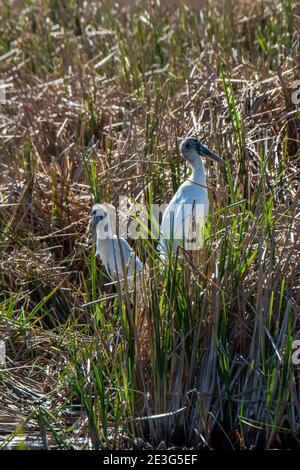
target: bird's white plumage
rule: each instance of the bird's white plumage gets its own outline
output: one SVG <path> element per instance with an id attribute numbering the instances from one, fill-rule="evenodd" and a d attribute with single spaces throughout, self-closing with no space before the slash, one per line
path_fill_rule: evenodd
<path id="1" fill-rule="evenodd" d="M 118 236 L 114 233 L 110 219 L 110 215 L 112 215 L 113 207 L 107 204 L 95 204 L 92 209 L 92 220 L 93 236 L 96 247 L 96 254 L 101 260 L 108 274 L 113 281 L 121 282 L 127 279 L 129 288 L 133 288 L 136 280 L 138 286 L 143 269 L 143 265 L 138 257 L 134 252 L 127 241 L 123 238 Z"/>
<path id="2" fill-rule="evenodd" d="M 100 258 L 111 278 L 116 281 L 121 281 L 126 277 L 130 282 L 134 281 L 135 272 L 138 277 L 142 270 L 142 264 L 138 257 L 135 254 L 128 243 L 124 238 L 119 238 L 114 234 L 111 239 L 101 240 L 97 239 L 96 253 Z"/>
<path id="3" fill-rule="evenodd" d="M 209 203 L 206 189 L 197 185 L 190 181 L 185 181 L 180 187 L 173 197 L 166 209 L 163 216 L 161 226 L 161 232 L 159 244 L 159 250 L 164 258 L 168 245 L 174 252 L 178 245 L 182 242 L 185 249 L 193 243 L 194 249 L 202 247 L 203 233 L 205 218 L 208 214 L 209 207 Z M 194 239 L 197 230 L 197 240 Z M 191 241 L 195 240 L 195 244 Z"/>
<path id="4" fill-rule="evenodd" d="M 203 233 L 205 220 L 209 212 L 209 203 L 206 185 L 206 176 L 201 154 L 205 155 L 210 158 L 224 164 L 225 162 L 195 139 L 185 139 L 181 145 L 181 150 L 184 156 L 191 166 L 192 170 L 191 176 L 180 186 L 168 205 L 163 215 L 160 231 L 160 237 L 158 245 L 158 249 L 162 259 L 166 259 L 166 254 L 170 251 L 175 251 L 180 244 L 187 249 L 200 249 L 203 244 Z"/>

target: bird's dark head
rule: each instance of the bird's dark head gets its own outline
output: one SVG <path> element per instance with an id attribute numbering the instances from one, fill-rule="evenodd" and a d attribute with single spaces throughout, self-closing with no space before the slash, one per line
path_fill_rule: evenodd
<path id="1" fill-rule="evenodd" d="M 92 219 L 99 221 L 100 221 L 107 217 L 108 214 L 106 208 L 104 204 L 94 204 L 92 208 L 91 215 Z"/>
<path id="2" fill-rule="evenodd" d="M 221 158 L 211 151 L 198 140 L 195 138 L 187 138 L 180 144 L 180 149 L 185 158 L 186 158 L 192 165 L 196 155 L 207 157 L 210 159 L 218 162 L 225 165 L 225 161 Z"/>
<path id="3" fill-rule="evenodd" d="M 101 222 L 108 218 L 108 213 L 107 209 L 104 204 L 96 204 L 92 206 L 91 217 L 92 233 L 95 244 L 96 242 L 96 233 L 97 225 Z"/>

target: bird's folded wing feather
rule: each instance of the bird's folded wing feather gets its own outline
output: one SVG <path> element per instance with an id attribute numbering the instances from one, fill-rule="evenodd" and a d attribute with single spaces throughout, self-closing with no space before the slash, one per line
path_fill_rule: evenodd
<path id="1" fill-rule="evenodd" d="M 117 238 L 117 237 L 112 240 L 112 249 L 110 255 L 110 260 L 109 262 L 110 268 L 113 272 L 117 273 L 119 277 L 124 277 L 123 266 L 129 275 L 133 275 L 135 269 L 138 274 L 142 269 L 142 264 L 140 260 L 136 255 L 128 243 L 124 238 Z"/>
<path id="2" fill-rule="evenodd" d="M 195 212 L 195 204 L 203 204 L 203 212 L 204 216 L 207 215 L 207 195 L 205 189 L 192 184 L 188 184 L 184 183 L 175 194 L 164 213 L 161 225 L 161 229 L 162 237 L 178 239 L 182 239 L 183 235 L 184 226 L 187 226 L 192 217 Z"/>
<path id="3" fill-rule="evenodd" d="M 180 240 L 184 239 L 188 240 L 193 238 L 193 223 L 195 222 L 196 210 L 195 204 L 202 205 L 200 213 L 202 223 L 208 212 L 208 204 L 207 193 L 205 189 L 198 186 L 189 181 L 183 183 L 173 197 L 164 213 L 161 225 L 161 233 L 157 248 L 161 255 L 166 254 L 167 240 L 173 240 L 172 246 L 172 250 L 175 250 Z"/>

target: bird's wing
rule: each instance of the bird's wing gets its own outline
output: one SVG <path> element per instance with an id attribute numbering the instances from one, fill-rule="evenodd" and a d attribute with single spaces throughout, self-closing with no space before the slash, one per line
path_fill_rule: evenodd
<path id="1" fill-rule="evenodd" d="M 142 269 L 142 264 L 139 258 L 134 252 L 126 240 L 123 238 L 114 237 L 111 241 L 111 249 L 109 255 L 109 259 L 108 266 L 109 264 L 109 269 L 113 276 L 122 279 L 126 275 L 129 277 L 134 275 L 135 270 L 138 274 Z M 124 273 L 123 267 L 125 267 L 126 272 Z"/>
<path id="2" fill-rule="evenodd" d="M 135 264 L 136 266 L 136 270 L 139 271 L 142 269 L 142 264 L 139 258 L 133 250 L 127 241 L 123 238 L 119 238 L 120 243 L 122 252 L 124 253 L 124 261 L 126 265 L 130 266 Z"/>
<path id="3" fill-rule="evenodd" d="M 193 228 L 194 225 L 204 224 L 204 220 L 208 213 L 208 201 L 206 189 L 188 181 L 188 182 L 183 183 L 173 197 L 166 209 L 164 213 L 161 225 L 161 235 L 158 245 L 158 249 L 162 255 L 166 250 L 167 240 L 173 240 L 172 251 L 174 251 L 178 245 L 180 240 L 190 240 L 196 228 Z M 198 243 L 200 248 L 201 243 Z"/>
<path id="4" fill-rule="evenodd" d="M 180 187 L 173 197 L 166 209 L 163 215 L 161 226 L 161 232 L 163 237 L 168 238 L 182 238 L 184 226 L 183 221 L 191 218 L 192 214 L 199 214 L 203 213 L 203 218 L 207 216 L 208 210 L 208 201 L 206 189 L 186 181 Z M 196 213 L 196 206 L 200 210 Z"/>

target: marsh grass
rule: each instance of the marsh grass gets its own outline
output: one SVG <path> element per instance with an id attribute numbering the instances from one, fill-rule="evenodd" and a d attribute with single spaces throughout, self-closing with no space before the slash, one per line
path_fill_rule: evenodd
<path id="1" fill-rule="evenodd" d="M 43 0 L 36 2 L 19 1 L 13 7 L 3 0 L 0 15 L 0 77 L 9 85 L 6 104 L 1 105 L 0 210 L 0 339 L 7 343 L 6 366 L 0 366 L 0 447 L 7 448 L 15 442 L 20 449 L 27 445 L 22 436 L 39 436 L 41 447 L 145 448 L 179 446 L 199 448 L 299 448 L 300 415 L 299 367 L 292 363 L 293 341 L 299 338 L 299 109 L 291 100 L 292 81 L 299 79 L 299 3 L 284 0 L 271 2 L 226 1 L 202 2 L 200 8 L 150 1 L 126 7 L 122 3 Z M 207 163 L 210 214 L 205 233 L 205 246 L 198 254 L 181 251 L 161 265 L 152 239 L 131 242 L 147 267 L 141 298 L 118 285 L 112 285 L 94 255 L 89 228 L 89 215 L 93 202 L 117 203 L 120 194 L 151 208 L 153 204 L 168 202 L 189 171 L 179 157 L 179 141 L 188 134 L 197 136 L 226 160 L 226 169 Z"/>

